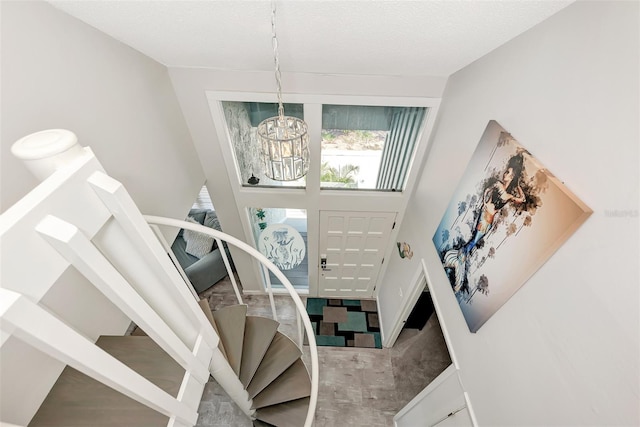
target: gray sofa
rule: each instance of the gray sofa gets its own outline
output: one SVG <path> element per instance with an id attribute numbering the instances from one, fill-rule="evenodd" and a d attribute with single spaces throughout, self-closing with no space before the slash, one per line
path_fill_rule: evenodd
<path id="1" fill-rule="evenodd" d="M 212 250 L 199 258 L 187 252 L 187 242 L 184 237 L 184 230 L 181 229 L 171 247 L 178 261 L 197 292 L 201 292 L 209 288 L 228 275 L 220 250 L 214 240 Z M 189 212 L 189 216 L 199 223 L 221 231 L 219 223 L 215 211 L 204 209 L 193 209 Z M 224 247 L 231 265 L 233 269 L 233 263 L 226 243 L 224 243 Z"/>

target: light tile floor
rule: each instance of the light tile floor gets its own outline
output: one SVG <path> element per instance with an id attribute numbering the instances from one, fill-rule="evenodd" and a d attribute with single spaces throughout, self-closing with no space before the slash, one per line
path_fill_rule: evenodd
<path id="1" fill-rule="evenodd" d="M 393 416 L 421 391 L 451 363 L 437 318 L 434 313 L 422 331 L 410 329 L 403 330 L 394 347 L 381 349 L 322 347 L 318 348 L 320 374 L 318 404 L 314 426 L 319 427 L 350 426 L 384 427 L 393 426 Z M 206 386 L 200 406 L 197 426 L 230 427 L 251 427 L 251 422 L 235 405 L 216 382 L 211 380 Z M 280 331 L 297 342 L 296 315 L 294 305 L 289 296 L 275 296 L 278 319 L 281 323 Z M 208 299 L 213 310 L 237 303 L 228 277 L 203 293 L 201 297 Z M 246 295 L 243 300 L 248 306 L 248 314 L 272 317 L 268 296 Z M 309 365 L 308 347 L 305 347 L 304 361 Z"/>

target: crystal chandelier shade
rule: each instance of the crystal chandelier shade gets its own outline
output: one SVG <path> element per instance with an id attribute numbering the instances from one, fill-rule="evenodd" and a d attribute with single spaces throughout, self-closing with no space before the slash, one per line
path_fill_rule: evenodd
<path id="1" fill-rule="evenodd" d="M 306 122 L 297 118 L 283 115 L 266 119 L 258 125 L 258 136 L 261 146 L 261 155 L 264 174 L 271 179 L 279 181 L 291 181 L 299 179 L 307 174 L 309 166 L 309 139 Z"/>
<path id="2" fill-rule="evenodd" d="M 278 54 L 278 44 L 276 34 L 276 16 L 275 1 L 272 1 L 272 41 L 274 53 L 275 75 L 277 87 L 278 109 L 278 115 L 264 120 L 258 125 L 257 134 L 260 145 L 263 170 L 266 176 L 273 180 L 280 181 L 294 181 L 303 177 L 307 174 L 309 166 L 309 138 L 307 130 L 307 125 L 303 120 L 293 117 L 284 115 L 284 109 L 281 91 L 281 75 Z"/>

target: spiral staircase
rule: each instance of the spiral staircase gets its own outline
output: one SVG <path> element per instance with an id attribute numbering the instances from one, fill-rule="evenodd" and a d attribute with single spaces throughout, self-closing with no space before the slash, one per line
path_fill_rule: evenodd
<path id="1" fill-rule="evenodd" d="M 238 239 L 211 228 L 174 219 L 142 215 L 122 184 L 107 175 L 90 149 L 77 146 L 76 136 L 67 131 L 53 130 L 25 137 L 25 150 L 46 152 L 46 156 L 24 155 L 36 162 L 26 163 L 43 183 L 0 216 L 0 235 L 3 251 L 0 291 L 0 350 L 3 394 L 0 426 L 155 426 L 182 427 L 195 426 L 205 385 L 211 376 L 243 412 L 258 426 L 310 427 L 313 423 L 318 387 L 318 358 L 312 327 L 301 300 L 283 273 L 261 253 Z M 273 319 L 248 316 L 224 250 L 223 258 L 239 303 L 211 312 L 207 301 L 199 299 L 174 257 L 158 226 L 184 228 L 210 235 L 221 248 L 223 241 L 253 256 L 266 274 Z M 298 312 L 298 345 L 280 331 L 268 274 L 273 273 L 287 289 Z M 309 337 L 310 373 L 301 358 L 303 328 Z M 136 324 L 140 332 L 123 334 L 129 324 Z"/>
<path id="2" fill-rule="evenodd" d="M 223 308 L 213 313 L 214 324 L 220 336 L 227 359 L 253 401 L 254 417 L 268 425 L 297 427 L 303 425 L 306 417 L 311 391 L 311 383 L 308 371 L 301 358 L 302 352 L 290 338 L 278 331 L 279 322 L 271 319 L 255 316 L 247 316 L 247 305 L 235 305 Z"/>
<path id="3" fill-rule="evenodd" d="M 211 313 L 205 299 L 200 305 L 221 338 L 220 345 L 229 363 L 245 388 L 253 402 L 255 426 L 299 427 L 304 425 L 311 391 L 311 381 L 299 348 L 290 338 L 278 331 L 279 322 L 265 317 L 247 316 L 247 305 L 228 306 Z M 67 366 L 29 425 L 35 427 L 105 425 L 166 426 L 169 419 L 72 368 Z M 97 342 L 98 346 L 172 395 L 177 396 L 184 372 L 155 342 L 138 329 L 132 336 L 101 336 Z"/>

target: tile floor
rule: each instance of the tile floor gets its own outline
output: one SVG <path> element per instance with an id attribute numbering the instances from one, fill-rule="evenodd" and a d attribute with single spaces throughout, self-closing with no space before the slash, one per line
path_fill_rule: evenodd
<path id="1" fill-rule="evenodd" d="M 410 329 L 403 330 L 394 347 L 381 349 L 318 347 L 320 376 L 318 402 L 315 421 L 315 427 L 353 426 L 382 427 L 393 426 L 393 416 L 421 391 L 451 363 L 437 318 L 434 313 L 422 331 Z M 206 386 L 200 406 L 197 427 L 251 427 L 251 422 L 232 402 L 215 381 L 211 380 Z M 276 308 L 281 331 L 297 342 L 296 314 L 293 304 L 288 296 L 275 296 Z M 208 299 L 213 310 L 237 303 L 228 277 L 203 293 L 201 297 Z M 248 295 L 243 297 L 250 315 L 271 316 L 269 300 L 266 296 Z M 304 361 L 309 364 L 308 348 L 305 347 Z"/>

